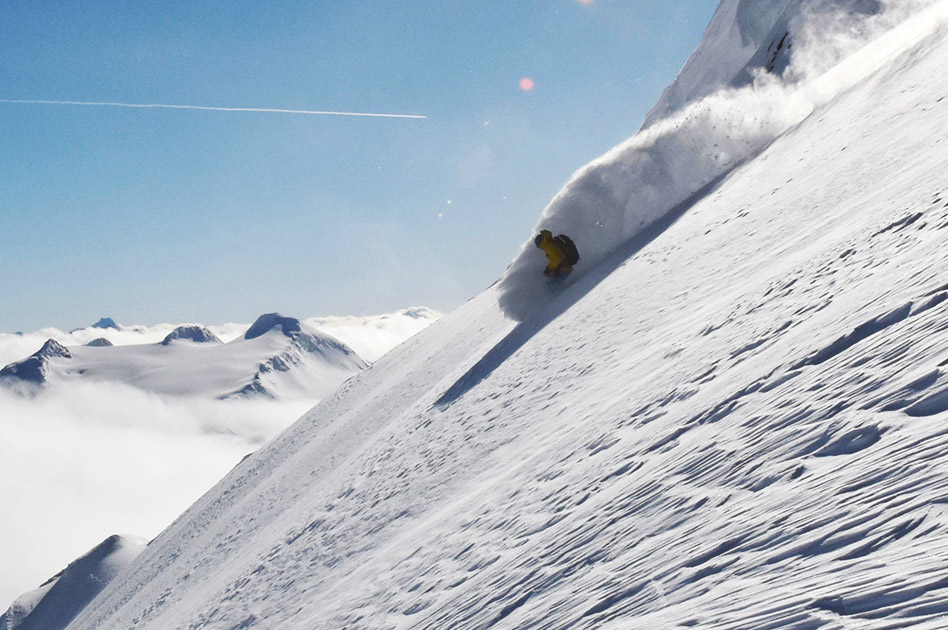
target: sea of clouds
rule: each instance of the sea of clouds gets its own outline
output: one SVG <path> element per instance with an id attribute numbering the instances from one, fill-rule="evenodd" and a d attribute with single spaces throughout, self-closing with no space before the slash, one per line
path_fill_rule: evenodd
<path id="1" fill-rule="evenodd" d="M 65 565 L 115 532 L 153 538 L 241 459 L 305 412 L 311 403 L 301 402 L 188 400 L 164 398 L 118 383 L 69 383 L 27 398 L 0 387 L 0 422 L 4 426 L 0 446 L 0 494 L 5 500 L 0 516 L 0 608 L 62 569 Z"/>
<path id="2" fill-rule="evenodd" d="M 316 401 L 226 400 L 158 396 L 120 383 L 60 381 L 45 389 L 0 386 L 0 496 L 4 497 L 4 509 L 0 511 L 0 613 L 20 594 L 36 587 L 114 532 L 153 538 L 240 461 L 301 416 Z M 313 318 L 307 322 L 347 343 L 366 359 L 373 360 L 437 319 L 441 314 L 423 307 L 382 316 Z M 116 345 L 157 343 L 176 327 L 175 323 L 107 329 L 85 328 L 70 332 L 48 328 L 25 334 L 0 334 L 0 366 L 25 358 L 51 337 L 69 348 L 103 336 Z M 250 324 L 228 324 L 207 326 L 225 342 L 241 336 Z"/>

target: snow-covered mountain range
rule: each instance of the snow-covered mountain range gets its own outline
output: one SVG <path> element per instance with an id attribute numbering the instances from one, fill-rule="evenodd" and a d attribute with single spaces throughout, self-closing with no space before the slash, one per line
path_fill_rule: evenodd
<path id="1" fill-rule="evenodd" d="M 68 348 L 50 338 L 41 349 L 26 359 L 9 365 L 0 370 L 0 384 L 12 381 L 40 386 L 68 379 L 121 382 L 146 391 L 167 395 L 211 397 L 221 399 L 237 396 L 296 397 L 318 399 L 329 393 L 354 374 L 367 367 L 367 363 L 345 344 L 296 319 L 274 313 L 261 316 L 239 339 L 224 343 L 206 327 L 198 325 L 183 325 L 175 328 L 158 343 L 116 346 L 101 336 L 83 346 Z"/>
<path id="2" fill-rule="evenodd" d="M 301 320 L 324 334 L 334 337 L 353 349 L 361 357 L 371 362 L 386 352 L 439 318 L 441 313 L 425 307 L 412 307 L 390 313 L 364 316 L 329 316 L 313 317 Z M 116 323 L 112 318 L 104 317 L 91 326 L 66 331 L 51 327 L 43 328 L 34 332 L 0 333 L 0 364 L 5 365 L 19 360 L 40 348 L 50 338 L 64 346 L 98 345 L 106 342 L 112 345 L 130 345 L 153 344 L 162 341 L 177 328 L 188 324 L 125 325 Z M 252 324 L 246 323 L 227 323 L 205 326 L 210 332 L 226 343 L 243 336 Z"/>
<path id="3" fill-rule="evenodd" d="M 544 212 L 539 225 L 572 235 L 584 258 L 566 282 L 550 286 L 539 272 L 545 262 L 529 240 L 500 282 L 380 359 L 235 469 L 159 536 L 71 622 L 69 629 L 592 628 L 948 628 L 947 418 L 948 261 L 948 101 L 942 71 L 948 60 L 948 1 L 881 3 L 870 11 L 863 2 L 724 1 L 698 52 L 747 63 L 780 23 L 800 25 L 784 74 L 764 73 L 749 84 L 714 92 L 737 76 L 726 73 L 676 97 L 668 116 L 576 174 Z M 803 68 L 821 42 L 821 33 L 834 61 Z M 749 27 L 762 38 L 757 47 L 731 35 Z"/>
<path id="4" fill-rule="evenodd" d="M 441 315 L 429 309 L 417 307 L 385 315 L 361 318 L 323 317 L 302 321 L 277 314 L 262 315 L 252 326 L 227 325 L 215 328 L 227 339 L 226 343 L 210 328 L 196 324 L 157 327 L 123 327 L 106 317 L 89 328 L 64 333 L 48 330 L 50 337 L 30 356 L 0 368 L 0 384 L 37 386 L 72 380 L 119 382 L 162 395 L 209 397 L 223 399 L 238 396 L 263 396 L 271 398 L 322 398 L 355 373 L 367 367 L 366 360 L 344 342 L 322 331 L 339 330 L 374 359 Z M 158 332 L 164 334 L 160 341 L 147 341 Z M 68 342 L 84 341 L 79 345 L 65 345 L 56 338 Z"/>
<path id="5" fill-rule="evenodd" d="M 33 362 L 44 380 L 47 369 L 51 379 L 42 386 L 16 378 L 0 378 L 0 416 L 4 435 L 0 448 L 0 494 L 6 501 L 0 516 L 0 596 L 0 612 L 25 590 L 32 588 L 114 532 L 128 532 L 152 538 L 241 459 L 280 432 L 353 371 L 328 362 L 316 344 L 290 329 L 285 336 L 282 326 L 248 340 L 249 323 L 201 326 L 172 324 L 123 325 L 104 317 L 96 325 L 67 332 L 51 328 L 20 334 L 0 334 L 0 366 L 17 362 L 45 346 Z M 416 307 L 382 315 L 311 318 L 289 325 L 326 344 L 324 350 L 349 362 L 355 357 L 335 351 L 328 334 L 372 361 L 440 317 L 430 309 Z M 247 387 L 247 391 L 221 400 L 216 397 Z"/>

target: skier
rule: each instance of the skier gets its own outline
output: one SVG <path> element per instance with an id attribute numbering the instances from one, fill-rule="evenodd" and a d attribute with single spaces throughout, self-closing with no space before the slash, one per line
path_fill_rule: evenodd
<path id="1" fill-rule="evenodd" d="M 535 245 L 545 253 L 549 262 L 543 273 L 548 276 L 556 278 L 564 277 L 570 273 L 573 267 L 580 259 L 577 248 L 571 239 L 564 235 L 553 236 L 549 230 L 541 230 L 540 234 L 535 239 Z"/>

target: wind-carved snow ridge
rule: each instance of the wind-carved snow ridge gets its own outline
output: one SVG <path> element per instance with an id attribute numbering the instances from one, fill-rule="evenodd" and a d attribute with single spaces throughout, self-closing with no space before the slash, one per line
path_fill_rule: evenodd
<path id="1" fill-rule="evenodd" d="M 948 16 L 948 2 L 913 1 L 874 13 L 804 12 L 790 19 L 785 12 L 781 19 L 795 24 L 796 49 L 782 78 L 763 69 L 749 86 L 719 90 L 645 129 L 578 171 L 544 210 L 533 234 L 545 229 L 570 236 L 578 247 L 582 259 L 565 282 L 551 283 L 540 273 L 546 263 L 543 253 L 534 246 L 532 234 L 501 280 L 499 304 L 508 317 L 523 322 L 542 304 L 630 242 L 659 220 L 683 211 L 707 189 L 738 166 L 760 154 L 776 138 L 804 120 L 811 113 L 880 68 L 891 58 L 931 33 Z M 800 2 L 787 3 L 800 8 Z"/>

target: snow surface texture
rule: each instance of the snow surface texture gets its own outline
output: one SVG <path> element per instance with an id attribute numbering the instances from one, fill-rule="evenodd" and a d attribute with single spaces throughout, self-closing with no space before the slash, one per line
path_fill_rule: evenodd
<path id="1" fill-rule="evenodd" d="M 883 54 L 890 40 L 855 53 L 873 71 L 723 179 L 653 238 L 564 286 L 522 323 L 511 323 L 497 306 L 503 287 L 491 289 L 392 352 L 235 469 L 163 534 L 71 624 L 71 630 L 222 629 L 428 629 L 827 628 L 945 628 L 948 603 L 947 419 L 948 265 L 948 94 L 942 77 L 948 61 L 948 6 L 897 32 L 901 53 Z"/>
<path id="2" fill-rule="evenodd" d="M 719 91 L 654 124 L 578 171 L 545 209 L 534 232 L 544 229 L 570 236 L 578 247 L 582 259 L 565 284 L 572 282 L 610 256 L 625 259 L 647 227 L 662 229 L 732 169 L 759 154 L 777 137 L 880 67 L 909 42 L 917 40 L 919 30 L 931 29 L 938 21 L 936 8 L 932 14 L 917 9 L 917 2 L 907 2 L 877 15 L 847 14 L 808 11 L 814 3 L 795 0 L 765 3 L 724 1 L 715 19 L 727 17 L 736 22 L 755 22 L 746 16 L 761 6 L 771 7 L 769 15 L 779 16 L 782 24 L 794 24 L 797 48 L 788 71 L 796 80 L 787 84 L 766 73 L 750 86 Z M 561 287 L 561 282 L 551 286 L 540 273 L 546 261 L 530 237 L 501 280 L 501 306 L 509 317 L 522 321 Z M 717 67 L 711 53 L 733 44 L 732 30 L 714 22 L 695 57 L 703 67 Z M 886 41 L 873 44 L 877 54 L 851 55 L 865 43 L 864 39 L 887 31 Z M 915 22 L 898 30 L 891 28 L 913 13 Z"/>
<path id="3" fill-rule="evenodd" d="M 116 576 L 129 565 L 145 548 L 146 540 L 135 537 L 113 535 L 72 563 L 61 573 L 56 575 L 41 586 L 17 599 L 6 613 L 0 616 L 0 630 L 61 630 Z"/>

